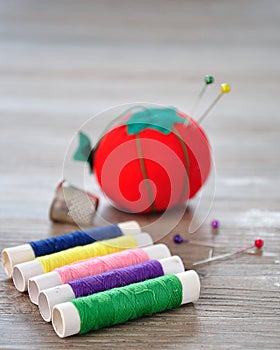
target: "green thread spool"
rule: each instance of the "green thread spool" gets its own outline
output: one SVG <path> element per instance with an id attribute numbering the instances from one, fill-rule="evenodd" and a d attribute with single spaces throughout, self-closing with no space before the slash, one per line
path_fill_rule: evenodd
<path id="1" fill-rule="evenodd" d="M 80 334 L 86 333 L 91 330 L 95 330 L 124 322 L 147 315 L 178 307 L 181 303 L 182 299 L 182 286 L 178 278 L 174 275 L 168 275 L 161 278 L 146 281 L 142 284 L 133 284 L 126 288 L 116 288 L 105 293 L 99 293 L 93 296 L 73 300 L 72 302 L 78 310 L 81 320 L 81 325 Z"/>
<path id="2" fill-rule="evenodd" d="M 199 278 L 196 272 L 192 270 L 173 275 L 169 275 L 119 288 L 72 300 L 72 301 L 56 305 L 53 310 L 53 327 L 59 337 L 63 338 L 78 333 L 82 334 L 94 330 L 125 322 L 129 320 L 174 308 L 186 303 L 193 302 L 198 299 L 200 290 L 200 283 Z"/>

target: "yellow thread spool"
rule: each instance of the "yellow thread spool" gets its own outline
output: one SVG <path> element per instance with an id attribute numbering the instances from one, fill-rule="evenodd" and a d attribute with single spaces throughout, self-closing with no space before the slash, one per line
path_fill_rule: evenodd
<path id="1" fill-rule="evenodd" d="M 72 248 L 56 253 L 36 258 L 35 260 L 39 261 L 42 266 L 45 273 L 51 272 L 55 269 L 72 263 L 81 260 L 97 256 L 102 256 L 113 253 L 118 252 L 130 248 L 134 248 L 138 247 L 137 242 L 133 236 L 122 236 L 117 238 L 101 241 L 103 242 L 95 242 L 84 246 L 80 246 Z"/>

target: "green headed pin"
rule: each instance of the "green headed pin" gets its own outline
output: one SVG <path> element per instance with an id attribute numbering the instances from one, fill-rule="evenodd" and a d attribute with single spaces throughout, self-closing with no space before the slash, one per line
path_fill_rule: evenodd
<path id="1" fill-rule="evenodd" d="M 213 84 L 215 80 L 213 76 L 209 75 L 206 75 L 204 78 L 204 84 L 202 89 L 198 95 L 191 110 L 190 114 L 192 117 L 194 113 L 205 92 L 208 85 Z"/>

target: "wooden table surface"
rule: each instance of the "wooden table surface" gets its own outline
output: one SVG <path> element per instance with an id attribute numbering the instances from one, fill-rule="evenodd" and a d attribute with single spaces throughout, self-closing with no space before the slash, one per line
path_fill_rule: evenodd
<path id="1" fill-rule="evenodd" d="M 232 84 L 232 93 L 224 97 L 203 123 L 212 145 L 215 169 L 201 196 L 191 201 L 183 211 L 172 210 L 163 218 L 159 215 L 134 215 L 123 213 L 111 207 L 103 199 L 93 225 L 100 226 L 106 221 L 114 223 L 129 219 L 137 219 L 156 241 L 166 243 L 172 252 L 181 256 L 187 269 L 195 262 L 208 256 L 208 248 L 191 244 L 175 245 L 172 240 L 174 233 L 181 233 L 184 237 L 220 245 L 215 255 L 251 244 L 257 236 L 266 240 L 262 254 L 244 254 L 229 260 L 196 267 L 201 279 L 201 297 L 197 303 L 85 335 L 60 340 L 51 327 L 42 320 L 36 306 L 30 303 L 27 295 L 18 293 L 1 268 L 0 307 L 0 349 L 105 349 L 109 348 L 230 349 L 280 349 L 280 179 L 280 136 L 279 102 L 280 90 L 280 2 L 276 0 L 220 1 L 85 1 L 63 0 L 55 1 L 1 0 L 0 5 L 0 130 L 1 135 L 0 164 L 0 249 L 71 231 L 76 227 L 51 223 L 48 218 L 48 209 L 57 183 L 64 172 L 68 179 L 79 186 L 84 165 L 68 161 L 63 169 L 63 161 L 72 138 L 83 123 L 87 122 L 83 129 L 94 135 L 102 130 L 90 128 L 90 122 L 95 114 L 113 106 L 140 101 L 172 105 L 188 112 L 202 86 L 204 74 L 213 74 L 217 84 L 210 87 L 195 117 L 212 101 L 219 91 L 219 84 L 226 81 Z M 210 223 L 213 218 L 220 220 L 221 228 L 213 233 Z M 85 175 L 90 186 L 98 194 L 98 189 L 92 177 Z M 101 119 L 93 118 L 97 126 Z"/>

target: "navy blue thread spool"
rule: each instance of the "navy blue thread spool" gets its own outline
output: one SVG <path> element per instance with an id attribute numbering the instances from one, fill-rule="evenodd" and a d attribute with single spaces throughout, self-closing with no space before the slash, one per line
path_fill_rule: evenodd
<path id="1" fill-rule="evenodd" d="M 77 231 L 55 237 L 53 237 L 42 240 L 30 242 L 26 244 L 14 247 L 4 249 L 2 252 L 2 263 L 7 275 L 11 277 L 12 272 L 14 265 L 33 260 L 37 257 L 47 255 L 77 246 L 80 246 L 92 243 L 96 241 L 114 238 L 124 235 L 132 235 L 141 233 L 141 229 L 137 222 L 133 221 L 127 221 L 129 222 L 120 223 L 115 225 L 111 225 L 99 228 L 93 228 L 83 231 Z"/>

